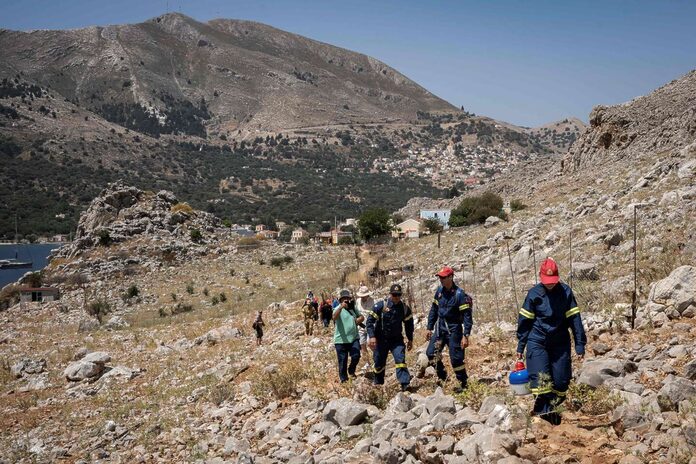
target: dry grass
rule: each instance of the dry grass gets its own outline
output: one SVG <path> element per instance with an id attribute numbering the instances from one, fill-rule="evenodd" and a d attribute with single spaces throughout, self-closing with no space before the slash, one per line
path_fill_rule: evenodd
<path id="1" fill-rule="evenodd" d="M 171 208 L 171 212 L 175 213 L 179 213 L 192 214 L 194 211 L 192 207 L 188 204 L 188 203 L 184 202 L 182 203 L 178 203 L 172 206 Z"/>

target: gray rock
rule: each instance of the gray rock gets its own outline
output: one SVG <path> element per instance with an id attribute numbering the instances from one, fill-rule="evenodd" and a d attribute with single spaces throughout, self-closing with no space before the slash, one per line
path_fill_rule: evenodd
<path id="1" fill-rule="evenodd" d="M 515 453 L 520 441 L 514 436 L 508 433 L 501 432 L 489 427 L 481 426 L 473 435 L 462 438 L 455 446 L 455 452 L 463 456 L 465 460 L 461 462 L 497 462 Z"/>
<path id="2" fill-rule="evenodd" d="M 611 351 L 611 348 L 603 343 L 599 342 L 598 342 L 591 344 L 591 348 L 594 354 L 598 356 L 601 356 Z"/>
<path id="3" fill-rule="evenodd" d="M 593 387 L 597 387 L 604 383 L 607 379 L 624 375 L 629 372 L 633 372 L 638 368 L 635 364 L 629 361 L 609 358 L 610 359 L 596 359 L 585 361 L 581 369 L 577 382 L 581 384 L 585 384 Z"/>
<path id="4" fill-rule="evenodd" d="M 456 430 L 462 428 L 468 428 L 474 424 L 481 423 L 481 419 L 479 415 L 472 409 L 467 406 L 456 413 L 455 417 L 446 427 L 447 430 Z"/>
<path id="5" fill-rule="evenodd" d="M 685 265 L 677 268 L 667 277 L 655 283 L 652 287 L 648 298 L 650 303 L 651 302 L 667 306 L 672 306 L 680 313 L 696 302 L 696 267 Z"/>
<path id="6" fill-rule="evenodd" d="M 478 412 L 479 415 L 484 417 L 487 416 L 494 410 L 496 406 L 501 405 L 505 405 L 505 399 L 501 397 L 493 395 L 494 396 L 489 396 L 484 399 Z"/>
<path id="7" fill-rule="evenodd" d="M 573 277 L 579 280 L 589 280 L 593 281 L 599 279 L 599 274 L 596 265 L 592 263 L 582 262 L 573 263 L 573 267 L 571 273 Z"/>
<path id="8" fill-rule="evenodd" d="M 389 403 L 387 407 L 387 411 L 400 412 L 406 412 L 412 409 L 414 403 L 412 399 L 407 395 L 401 392 L 399 392 Z"/>
<path id="9" fill-rule="evenodd" d="M 682 377 L 672 376 L 668 376 L 665 380 L 663 386 L 658 393 L 657 399 L 661 410 L 664 411 L 676 411 L 680 402 L 686 400 L 696 398 L 696 385 L 689 380 Z"/>
<path id="10" fill-rule="evenodd" d="M 96 351 L 98 352 L 93 352 L 88 354 L 82 358 L 82 361 L 87 362 L 103 365 L 111 361 L 111 357 L 107 353 L 100 351 Z"/>
<path id="11" fill-rule="evenodd" d="M 12 376 L 16 378 L 20 378 L 28 375 L 39 374 L 45 371 L 46 367 L 46 360 L 42 358 L 42 359 L 35 360 L 28 358 L 23 358 L 11 366 L 10 371 Z"/>
<path id="12" fill-rule="evenodd" d="M 237 439 L 233 437 L 228 437 L 225 441 L 223 449 L 223 455 L 228 456 L 232 454 L 237 454 L 247 452 L 250 448 L 250 444 L 248 440 L 244 439 Z"/>
<path id="13" fill-rule="evenodd" d="M 454 398 L 444 394 L 441 388 L 437 388 L 434 394 L 426 398 L 425 403 L 426 410 L 427 410 L 430 417 L 434 417 L 438 412 L 446 412 L 452 414 L 456 413 L 455 403 Z"/>
<path id="14" fill-rule="evenodd" d="M 453 420 L 455 416 L 447 411 L 442 411 L 435 414 L 431 419 L 431 423 L 436 430 L 444 430 L 447 424 Z"/>
<path id="15" fill-rule="evenodd" d="M 64 372 L 66 378 L 71 381 L 79 381 L 97 377 L 104 371 L 104 365 L 80 360 L 72 363 L 68 365 Z"/>
<path id="16" fill-rule="evenodd" d="M 366 405 L 355 402 L 346 398 L 341 398 L 330 401 L 324 409 L 323 414 L 325 420 L 334 422 L 340 426 L 343 427 L 360 424 L 367 417 L 368 413 Z"/>
<path id="17" fill-rule="evenodd" d="M 98 379 L 102 382 L 113 380 L 118 380 L 127 381 L 131 380 L 140 375 L 140 370 L 136 370 L 123 366 L 116 366 L 112 368 L 105 367 L 103 375 Z"/>
<path id="18" fill-rule="evenodd" d="M 120 316 L 113 316 L 105 323 L 104 327 L 108 329 L 121 329 L 129 327 L 131 325 L 127 321 Z"/>
<path id="19" fill-rule="evenodd" d="M 486 220 L 484 224 L 484 227 L 489 228 L 489 227 L 493 227 L 501 223 L 502 221 L 503 220 L 496 216 L 491 216 L 486 219 Z"/>
<path id="20" fill-rule="evenodd" d="M 684 364 L 684 377 L 690 380 L 695 381 L 696 379 L 696 359 L 694 359 L 686 364 L 685 366 Z"/>

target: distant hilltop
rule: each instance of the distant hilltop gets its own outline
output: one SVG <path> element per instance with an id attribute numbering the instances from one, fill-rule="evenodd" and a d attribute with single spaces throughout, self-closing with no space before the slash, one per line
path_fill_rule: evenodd
<path id="1" fill-rule="evenodd" d="M 417 111 L 451 111 L 455 108 L 387 65 L 371 57 L 310 39 L 255 22 L 227 19 L 218 19 L 203 23 L 181 14 L 171 13 L 137 24 L 87 28 L 74 30 L 0 31 L 0 73 L 10 77 L 19 73 L 26 79 L 50 88 L 111 121 L 143 116 L 147 112 L 154 118 L 167 118 L 177 131 L 194 134 L 200 131 L 202 121 L 216 132 L 274 130 L 331 124 L 377 122 L 415 119 Z"/>

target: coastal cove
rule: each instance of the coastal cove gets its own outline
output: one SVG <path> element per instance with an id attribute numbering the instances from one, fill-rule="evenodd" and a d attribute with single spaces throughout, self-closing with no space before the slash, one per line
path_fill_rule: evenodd
<path id="1" fill-rule="evenodd" d="M 0 288 L 10 283 L 15 282 L 25 274 L 32 271 L 38 271 L 44 268 L 48 262 L 48 257 L 51 251 L 61 246 L 61 243 L 44 243 L 40 244 L 0 244 L 0 259 L 14 259 L 17 251 L 17 259 L 24 261 L 32 261 L 32 268 L 10 269 L 0 269 Z"/>

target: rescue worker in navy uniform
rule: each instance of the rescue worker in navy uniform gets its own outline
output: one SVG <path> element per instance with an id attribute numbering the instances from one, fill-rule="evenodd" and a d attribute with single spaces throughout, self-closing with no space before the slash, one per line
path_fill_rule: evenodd
<path id="1" fill-rule="evenodd" d="M 469 345 L 469 338 L 473 324 L 472 312 L 473 304 L 471 297 L 461 288 L 454 283 L 454 271 L 451 267 L 445 266 L 436 274 L 440 280 L 440 285 L 435 294 L 428 317 L 426 339 L 430 342 L 426 351 L 428 358 L 431 363 L 436 360 L 436 369 L 439 380 L 444 382 L 447 378 L 447 373 L 441 359 L 444 348 L 448 346 L 450 361 L 455 375 L 460 384 L 455 390 L 459 391 L 466 389 L 468 378 L 464 361 L 465 355 L 465 350 Z"/>
<path id="2" fill-rule="evenodd" d="M 542 262 L 540 269 L 540 283 L 530 289 L 519 312 L 517 334 L 518 341 L 517 358 L 522 359 L 526 346 L 526 362 L 530 380 L 531 391 L 535 395 L 534 414 L 557 426 L 561 423 L 561 415 L 556 409 L 565 399 L 572 374 L 571 365 L 571 343 L 569 328 L 572 332 L 575 345 L 575 351 L 579 359 L 583 358 L 587 341 L 578 306 L 571 288 L 560 281 L 557 263 L 552 258 L 548 258 Z"/>
<path id="3" fill-rule="evenodd" d="M 406 391 L 409 387 L 411 378 L 407 366 L 405 356 L 406 350 L 411 351 L 413 346 L 414 324 L 411 308 L 401 300 L 402 290 L 401 285 L 395 284 L 390 287 L 390 298 L 378 301 L 367 316 L 366 328 L 368 336 L 368 347 L 373 351 L 374 371 L 375 375 L 373 382 L 376 386 L 384 384 L 386 363 L 389 352 L 391 352 L 395 362 L 396 376 L 401 386 L 401 391 Z M 405 329 L 407 343 L 404 345 L 404 336 L 402 330 L 402 324 Z"/>

